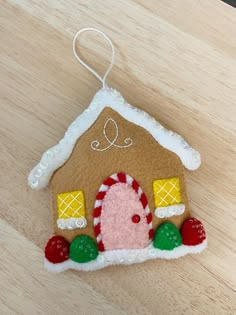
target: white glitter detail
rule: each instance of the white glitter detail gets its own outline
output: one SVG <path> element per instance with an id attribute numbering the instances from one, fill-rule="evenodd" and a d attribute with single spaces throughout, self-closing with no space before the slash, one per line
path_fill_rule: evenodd
<path id="1" fill-rule="evenodd" d="M 155 248 L 150 248 L 152 249 L 149 249 L 148 253 L 150 256 L 151 257 L 155 257 L 157 255 L 156 252 Z"/>
<path id="2" fill-rule="evenodd" d="M 172 250 L 161 250 L 153 247 L 152 243 L 147 247 L 143 249 L 131 249 L 115 250 L 100 252 L 96 260 L 91 261 L 87 263 L 78 263 L 71 260 L 70 259 L 62 263 L 55 264 L 51 263 L 45 258 L 45 268 L 49 271 L 58 273 L 64 271 L 68 269 L 73 269 L 85 271 L 91 271 L 101 269 L 111 265 L 123 264 L 126 265 L 136 263 L 144 262 L 144 261 L 156 258 L 167 259 L 175 259 L 184 256 L 188 254 L 197 254 L 202 252 L 207 246 L 207 240 L 204 240 L 201 244 L 194 246 L 189 246 L 183 245 L 179 246 Z"/>
<path id="3" fill-rule="evenodd" d="M 185 209 L 185 205 L 183 204 L 179 204 L 175 205 L 163 207 L 160 207 L 156 208 L 155 212 L 155 216 L 159 218 L 165 218 L 170 217 L 176 215 L 180 215 L 184 213 Z"/>
<path id="4" fill-rule="evenodd" d="M 61 219 L 57 219 L 57 224 L 58 228 L 62 229 L 62 230 L 66 229 L 70 229 L 70 230 L 78 228 L 85 228 L 87 225 L 87 220 L 84 218 L 75 218 L 63 219 L 59 218 Z"/>

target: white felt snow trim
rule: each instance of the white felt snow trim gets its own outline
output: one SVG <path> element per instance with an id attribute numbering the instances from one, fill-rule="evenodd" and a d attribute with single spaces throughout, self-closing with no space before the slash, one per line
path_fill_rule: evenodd
<path id="1" fill-rule="evenodd" d="M 185 205 L 183 204 L 175 204 L 177 205 L 172 205 L 164 207 L 160 207 L 156 208 L 155 212 L 155 216 L 159 218 L 166 218 L 171 217 L 175 215 L 180 215 L 184 213 L 185 209 Z"/>
<path id="2" fill-rule="evenodd" d="M 82 218 L 77 218 L 61 219 L 62 218 L 57 219 L 57 224 L 58 228 L 63 229 L 61 230 L 67 229 L 71 229 L 69 230 L 80 228 L 85 228 L 87 225 L 87 221 L 86 219 L 81 217 Z"/>
<path id="3" fill-rule="evenodd" d="M 143 111 L 134 107 L 127 103 L 118 91 L 110 88 L 103 88 L 96 93 L 90 105 L 69 127 L 65 134 L 64 138 L 57 144 L 43 154 L 41 160 L 32 170 L 29 175 L 28 180 L 29 185 L 34 189 L 40 189 L 46 187 L 54 171 L 64 164 L 70 156 L 77 141 L 91 126 L 96 120 L 105 107 L 109 107 L 118 112 L 126 120 L 146 129 L 160 145 L 178 155 L 185 167 L 190 170 L 196 170 L 201 164 L 200 154 L 186 143 L 184 139 L 179 135 L 171 131 L 166 129 L 153 118 Z"/>
<path id="4" fill-rule="evenodd" d="M 194 246 L 190 246 L 182 245 L 170 251 L 157 249 L 153 247 L 152 243 L 147 247 L 143 249 L 130 249 L 114 250 L 110 251 L 100 252 L 96 260 L 85 263 L 78 263 L 71 260 L 70 259 L 62 263 L 55 264 L 51 263 L 45 258 L 45 267 L 48 271 L 55 272 L 60 272 L 64 271 L 68 269 L 74 269 L 84 271 L 91 271 L 101 269 L 108 266 L 113 265 L 123 264 L 125 265 L 144 262 L 144 261 L 157 258 L 166 259 L 175 259 L 184 256 L 188 254 L 197 254 L 203 251 L 207 246 L 207 240 L 204 240 L 201 244 Z"/>
<path id="5" fill-rule="evenodd" d="M 102 152 L 107 150 L 113 146 L 117 148 L 126 148 L 130 147 L 133 143 L 132 139 L 130 138 L 125 138 L 124 141 L 125 144 L 121 145 L 116 144 L 116 142 L 119 136 L 119 129 L 117 124 L 115 120 L 111 118 L 110 118 L 105 122 L 103 130 L 103 134 L 108 143 L 107 147 L 103 148 L 99 148 L 101 143 L 97 140 L 93 140 L 91 143 L 91 147 L 93 150 Z M 110 122 L 115 126 L 115 130 L 116 132 L 115 136 L 112 141 L 108 136 L 106 130 L 107 130 L 107 126 L 109 123 Z"/>

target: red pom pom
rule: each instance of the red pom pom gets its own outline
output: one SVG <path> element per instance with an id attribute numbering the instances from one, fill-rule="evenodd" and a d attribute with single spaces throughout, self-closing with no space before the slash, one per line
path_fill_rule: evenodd
<path id="1" fill-rule="evenodd" d="M 204 227 L 200 221 L 194 218 L 188 218 L 183 224 L 181 229 L 182 243 L 185 245 L 192 246 L 197 245 L 203 242 L 206 238 Z"/>
<path id="2" fill-rule="evenodd" d="M 136 224 L 140 222 L 141 219 L 139 215 L 138 214 L 134 214 L 132 217 L 132 222 Z"/>
<path id="3" fill-rule="evenodd" d="M 69 259 L 69 243 L 61 236 L 52 236 L 54 237 L 50 238 L 45 248 L 45 256 L 49 262 L 50 261 L 52 263 L 60 263 L 65 261 Z"/>

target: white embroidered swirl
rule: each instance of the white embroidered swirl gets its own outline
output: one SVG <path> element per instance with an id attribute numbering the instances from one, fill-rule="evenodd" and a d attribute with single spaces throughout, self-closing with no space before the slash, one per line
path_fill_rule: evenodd
<path id="1" fill-rule="evenodd" d="M 119 135 L 119 131 L 118 126 L 115 120 L 111 118 L 109 118 L 105 123 L 103 130 L 103 134 L 108 143 L 109 143 L 107 147 L 103 148 L 99 148 L 101 144 L 98 140 L 95 140 L 91 142 L 91 148 L 96 151 L 105 151 L 109 149 L 109 148 L 113 146 L 119 148 L 126 148 L 132 145 L 133 143 L 132 139 L 130 138 L 125 138 L 124 143 L 125 144 L 121 145 L 116 144 L 116 140 L 117 140 Z M 115 128 L 116 133 L 114 139 L 112 140 L 109 138 L 106 131 L 107 131 L 107 126 L 110 121 L 115 127 Z"/>

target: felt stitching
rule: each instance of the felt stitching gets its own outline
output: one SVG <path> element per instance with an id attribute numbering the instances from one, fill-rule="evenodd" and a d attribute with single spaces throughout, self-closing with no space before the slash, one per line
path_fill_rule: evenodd
<path id="1" fill-rule="evenodd" d="M 184 213 L 185 209 L 185 205 L 183 204 L 177 204 L 179 205 L 174 205 L 163 207 L 159 207 L 155 209 L 155 216 L 159 218 L 167 218 L 176 215 L 180 215 Z"/>
<path id="2" fill-rule="evenodd" d="M 78 198 L 81 195 L 80 192 L 75 196 L 72 196 L 72 200 L 68 203 L 64 202 L 71 196 L 69 195 L 68 194 L 64 200 L 63 200 L 60 195 L 58 197 L 60 202 L 59 207 L 60 209 L 63 204 L 66 205 L 66 206 L 62 212 L 60 213 L 60 217 L 63 217 L 65 214 L 67 217 L 71 217 L 66 213 L 67 209 L 70 209 L 74 211 L 72 216 L 76 216 L 76 215 L 83 206 L 83 205 Z M 80 206 L 76 209 L 75 209 L 71 206 L 74 201 L 76 201 L 78 202 Z"/>
<path id="3" fill-rule="evenodd" d="M 104 245 L 102 241 L 101 228 L 100 224 L 101 220 L 100 218 L 102 209 L 102 204 L 105 196 L 110 187 L 117 183 L 127 183 L 138 195 L 139 199 L 143 206 L 143 209 L 145 214 L 149 229 L 149 240 L 151 241 L 153 237 L 152 220 L 152 215 L 149 208 L 146 196 L 143 192 L 141 188 L 135 179 L 133 179 L 129 174 L 121 173 L 116 173 L 107 178 L 101 185 L 97 194 L 94 209 L 94 233 L 97 240 L 99 251 L 105 251 Z M 137 189 L 134 189 L 134 184 Z"/>
<path id="4" fill-rule="evenodd" d="M 32 170 L 29 175 L 28 180 L 29 185 L 34 189 L 40 189 L 46 187 L 54 171 L 64 164 L 70 156 L 77 141 L 94 123 L 104 108 L 109 107 L 116 111 L 124 118 L 128 121 L 137 125 L 147 130 L 160 145 L 178 155 L 180 159 L 187 169 L 194 170 L 200 166 L 201 162 L 200 154 L 186 143 L 187 142 L 179 135 L 171 131 L 166 129 L 153 118 L 146 113 L 134 107 L 127 103 L 118 91 L 110 88 L 105 88 L 98 91 L 94 97 L 90 105 L 69 127 L 65 134 L 64 138 L 56 145 L 44 153 L 40 161 Z"/>
<path id="5" fill-rule="evenodd" d="M 178 177 L 173 177 L 175 178 L 161 179 L 153 181 L 153 188 L 154 192 L 155 204 L 156 208 L 159 207 L 163 207 L 181 203 L 182 200 L 180 190 L 180 183 Z"/>
<path id="6" fill-rule="evenodd" d="M 125 143 L 124 145 L 120 145 L 116 144 L 116 142 L 119 136 L 119 129 L 117 124 L 115 120 L 111 118 L 109 118 L 105 123 L 103 130 L 103 134 L 105 138 L 109 144 L 108 146 L 102 149 L 99 148 L 99 147 L 101 143 L 97 140 L 92 141 L 91 143 L 91 147 L 93 150 L 102 152 L 107 150 L 113 146 L 117 148 L 126 148 L 130 147 L 133 143 L 132 139 L 130 138 L 125 138 L 124 143 Z M 116 133 L 116 134 L 113 140 L 110 140 L 106 132 L 107 126 L 109 122 L 112 122 L 115 127 Z"/>
<path id="7" fill-rule="evenodd" d="M 161 250 L 153 247 L 153 242 L 147 247 L 143 249 L 129 249 L 115 250 L 100 252 L 96 259 L 87 263 L 78 263 L 74 262 L 70 259 L 64 262 L 56 264 L 51 263 L 45 258 L 44 264 L 46 269 L 51 272 L 59 273 L 68 269 L 72 269 L 84 271 L 92 271 L 104 268 L 108 266 L 121 264 L 126 265 L 143 262 L 147 260 L 158 258 L 163 259 L 175 259 L 184 256 L 188 254 L 197 254 L 201 252 L 206 249 L 207 245 L 207 240 L 205 239 L 201 244 L 193 246 L 189 246 L 183 245 L 177 247 L 170 251 L 168 250 Z"/>
<path id="8" fill-rule="evenodd" d="M 64 218 L 65 216 L 69 218 L 70 217 L 84 217 L 84 215 L 82 215 L 79 213 L 80 209 L 83 214 L 84 212 L 84 200 L 83 195 L 81 191 L 77 191 L 79 192 L 72 192 L 60 194 L 58 196 L 58 206 L 59 216 L 60 218 Z M 75 201 L 79 204 L 76 208 L 72 206 Z M 68 215 L 67 212 L 68 209 L 72 210 L 72 215 Z M 70 197 L 72 198 L 68 203 L 66 202 Z M 65 208 L 62 208 L 63 205 L 65 205 Z M 76 194 L 76 195 L 73 194 L 77 193 Z"/>
<path id="9" fill-rule="evenodd" d="M 69 229 L 82 228 L 86 227 L 87 223 L 87 221 L 85 217 L 85 209 L 84 196 L 82 191 L 75 191 L 71 192 L 61 193 L 57 195 L 58 216 L 57 223 L 58 228 L 63 229 Z"/>

